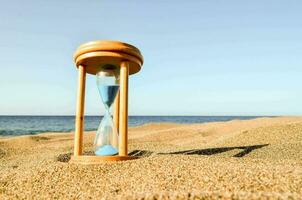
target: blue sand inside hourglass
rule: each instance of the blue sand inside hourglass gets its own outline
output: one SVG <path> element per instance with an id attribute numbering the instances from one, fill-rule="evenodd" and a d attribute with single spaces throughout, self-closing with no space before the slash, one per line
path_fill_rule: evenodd
<path id="1" fill-rule="evenodd" d="M 101 141 L 102 145 L 103 146 L 100 146 L 96 149 L 95 154 L 101 156 L 109 156 L 118 154 L 118 150 L 115 146 L 111 145 L 110 139 L 114 133 L 113 129 L 114 127 L 111 116 L 109 110 L 114 101 L 119 89 L 119 85 L 108 85 L 98 84 L 98 88 L 103 102 L 105 105 L 107 111 L 104 117 L 100 126 L 101 128 L 97 131 L 100 131 L 100 140 L 96 139 L 98 141 Z"/>
<path id="2" fill-rule="evenodd" d="M 95 152 L 96 155 L 106 156 L 119 154 L 118 153 L 118 152 L 116 148 L 111 145 L 105 145 L 97 149 Z"/>
<path id="3" fill-rule="evenodd" d="M 109 107 L 111 106 L 115 99 L 117 93 L 119 89 L 119 85 L 98 85 L 98 88 L 102 98 L 104 104 L 105 104 Z"/>

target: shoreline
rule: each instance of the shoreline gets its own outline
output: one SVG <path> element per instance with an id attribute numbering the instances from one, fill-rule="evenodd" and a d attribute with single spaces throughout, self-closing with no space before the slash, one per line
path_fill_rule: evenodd
<path id="1" fill-rule="evenodd" d="M 42 133 L 53 132 L 72 132 L 74 129 L 74 116 L 0 116 L 0 137 L 5 136 L 33 135 Z M 133 127 L 140 126 L 145 124 L 154 123 L 195 124 L 211 122 L 226 121 L 237 119 L 247 120 L 256 118 L 265 117 L 263 116 L 129 116 L 129 127 Z M 101 118 L 98 116 L 86 116 L 85 125 L 86 131 L 95 131 L 99 125 Z"/>
<path id="2" fill-rule="evenodd" d="M 243 121 L 259 119 L 281 118 L 297 118 L 301 117 L 302 119 L 302 116 L 258 116 L 260 117 L 254 116 L 240 116 L 243 117 L 256 117 L 252 119 L 233 119 L 225 121 L 214 121 L 210 122 L 192 123 L 186 123 L 166 122 L 154 122 L 146 123 L 138 125 L 134 125 L 130 126 L 129 124 L 129 129 L 134 128 L 136 128 L 148 126 L 167 125 L 176 125 L 174 126 L 181 125 L 201 125 L 213 123 L 217 123 L 222 122 L 222 123 L 226 122 L 239 121 Z M 8 138 L 24 136 L 33 136 L 43 134 L 64 134 L 73 133 L 74 131 L 75 130 L 72 130 L 68 131 L 45 131 L 29 134 L 24 134 L 15 135 L 11 134 L 5 135 L 0 135 L 0 139 L 4 138 Z M 87 133 L 92 132 L 94 132 L 98 129 L 93 129 L 95 130 L 86 130 L 83 132 Z M 212 116 L 215 117 L 225 117 L 223 116 Z M 234 117 L 232 116 L 224 116 L 227 117 Z M 60 117 L 66 117 L 64 116 L 59 116 Z M 172 116 L 175 117 L 179 117 L 177 116 Z M 37 116 L 35 117 L 39 117 L 41 116 Z M 53 117 L 57 117 L 57 116 L 53 116 Z M 4 116 L 6 115 L 1 115 Z M 22 116 L 24 115 L 19 115 Z M 44 116 L 47 117 L 49 116 Z M 187 116 L 190 117 L 192 116 Z M 201 116 L 196 116 L 199 117 Z M 238 116 L 233 116 L 236 117 Z"/>

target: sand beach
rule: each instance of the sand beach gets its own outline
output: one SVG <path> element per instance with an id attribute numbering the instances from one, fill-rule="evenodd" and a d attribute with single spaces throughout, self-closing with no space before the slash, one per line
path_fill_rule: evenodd
<path id="1" fill-rule="evenodd" d="M 0 139 L 0 199 L 162 199 L 302 199 L 302 117 L 275 117 L 273 118 L 260 118 L 249 120 L 235 120 L 227 122 L 219 122 L 199 124 L 172 124 L 168 123 L 150 124 L 129 128 L 129 154 L 140 156 L 140 159 L 118 162 L 105 162 L 99 165 L 76 165 L 68 162 L 73 151 L 73 133 L 49 133 Z M 92 150 L 93 139 L 95 132 L 86 132 L 85 137 L 85 152 L 89 154 Z"/>

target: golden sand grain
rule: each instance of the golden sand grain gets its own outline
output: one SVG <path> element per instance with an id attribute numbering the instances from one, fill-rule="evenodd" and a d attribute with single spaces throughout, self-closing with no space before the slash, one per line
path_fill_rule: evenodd
<path id="1" fill-rule="evenodd" d="M 130 161 L 105 163 L 98 165 L 83 166 L 68 163 L 73 147 L 73 133 L 53 133 L 0 139 L 0 199 L 146 199 L 270 199 L 302 199 L 302 117 L 279 117 L 277 118 L 265 118 L 243 121 L 235 121 L 214 123 L 185 125 L 173 124 L 150 124 L 130 129 L 130 152 L 142 157 L 139 159 Z M 91 151 L 94 132 L 85 133 L 85 151 Z"/>

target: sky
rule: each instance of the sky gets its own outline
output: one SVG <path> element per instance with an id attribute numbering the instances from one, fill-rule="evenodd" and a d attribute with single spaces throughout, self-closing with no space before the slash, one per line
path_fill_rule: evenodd
<path id="1" fill-rule="evenodd" d="M 145 61 L 141 71 L 129 78 L 129 115 L 302 115 L 302 1 L 282 0 L 262 0 L 244 1 L 240 0 L 152 1 L 68 1 L 31 1 L 0 0 L 0 115 L 75 115 L 76 101 L 77 71 L 72 58 L 74 51 L 80 44 L 94 40 L 118 40 L 132 44 L 140 49 Z M 86 88 L 85 115 L 99 115 L 104 113 L 104 107 L 97 89 L 94 76 L 88 74 Z"/>

